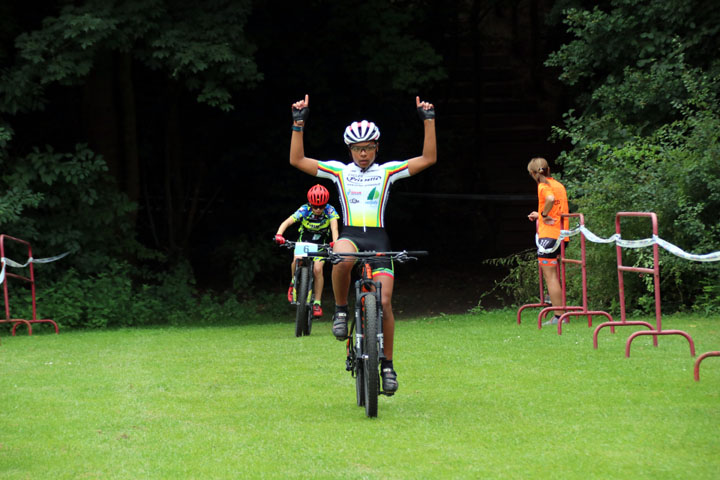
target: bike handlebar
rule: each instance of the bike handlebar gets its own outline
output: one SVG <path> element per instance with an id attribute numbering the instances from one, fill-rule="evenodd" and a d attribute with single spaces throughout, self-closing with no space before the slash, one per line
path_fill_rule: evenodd
<path id="1" fill-rule="evenodd" d="M 394 260 L 403 263 L 410 260 L 417 260 L 417 257 L 430 255 L 428 251 L 383 251 L 379 252 L 373 251 L 349 252 L 334 252 L 330 250 L 333 247 L 329 244 L 316 244 L 319 250 L 308 254 L 315 257 L 323 257 L 327 258 L 333 263 L 338 263 L 345 258 L 361 258 L 370 261 L 374 260 L 387 259 Z M 281 246 L 292 250 L 298 242 L 287 240 Z"/>
<path id="2" fill-rule="evenodd" d="M 277 246 L 284 247 L 289 249 L 293 249 L 298 242 L 287 240 L 282 244 L 281 244 Z M 318 249 L 328 250 L 331 248 L 331 244 L 317 244 Z M 320 252 L 312 252 L 313 254 L 318 253 L 325 253 L 327 252 L 323 252 L 319 251 Z M 308 243 L 306 242 L 299 242 L 302 243 Z"/>
<path id="3" fill-rule="evenodd" d="M 417 260 L 417 256 L 425 256 L 429 255 L 429 251 L 387 251 L 383 252 L 367 251 L 361 252 L 318 252 L 321 256 L 329 258 L 332 263 L 338 263 L 344 259 L 342 258 L 362 258 L 370 261 L 374 260 L 378 260 L 386 258 L 403 263 L 410 260 Z"/>

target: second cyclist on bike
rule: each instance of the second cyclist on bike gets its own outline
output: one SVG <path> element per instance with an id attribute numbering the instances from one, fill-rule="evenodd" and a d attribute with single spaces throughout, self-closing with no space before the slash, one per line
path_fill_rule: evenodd
<path id="1" fill-rule="evenodd" d="M 307 195 L 308 203 L 301 206 L 279 226 L 275 238 L 275 242 L 280 245 L 285 243 L 284 233 L 289 226 L 299 222 L 299 235 L 298 242 L 306 242 L 320 244 L 324 244 L 336 241 L 338 237 L 338 223 L 339 215 L 333 206 L 329 204 L 329 191 L 323 186 L 318 184 L 309 189 Z M 322 316 L 321 299 L 324 281 L 323 270 L 323 264 L 324 260 L 320 258 L 313 262 L 314 287 L 313 316 L 318 317 Z M 296 262 L 294 258 L 291 267 L 291 280 L 288 292 L 288 302 L 295 303 L 295 287 L 294 283 Z"/>

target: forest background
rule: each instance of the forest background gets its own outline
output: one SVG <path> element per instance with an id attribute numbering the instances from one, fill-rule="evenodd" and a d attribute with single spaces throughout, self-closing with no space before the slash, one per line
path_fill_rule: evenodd
<path id="1" fill-rule="evenodd" d="M 431 272 L 489 271 L 493 265 L 504 268 L 498 290 L 478 292 L 478 301 L 498 293 L 505 302 L 521 303 L 537 295 L 537 268 L 533 258 L 533 226 L 525 216 L 536 205 L 535 188 L 524 167 L 531 156 L 546 156 L 568 189 L 572 210 L 584 213 L 588 228 L 603 237 L 614 233 L 614 214 L 619 211 L 655 211 L 658 215 L 661 237 L 694 254 L 720 250 L 720 82 L 720 13 L 709 1 L 653 0 L 573 1 L 534 0 L 441 2 L 434 0 L 343 2 L 317 0 L 281 9 L 262 1 L 91 1 L 21 2 L 13 0 L 0 3 L 0 232 L 32 242 L 35 258 L 71 252 L 59 262 L 42 265 L 38 280 L 39 304 L 64 327 L 199 323 L 209 318 L 248 318 L 280 301 L 290 259 L 269 242 L 279 223 L 303 203 L 306 190 L 317 181 L 288 166 L 290 104 L 307 93 L 311 95 L 311 112 L 305 136 L 307 154 L 317 159 L 344 158 L 340 134 L 348 122 L 366 117 L 381 125 L 382 161 L 416 156 L 422 144 L 422 129 L 414 110 L 415 95 L 436 104 L 440 159 L 430 172 L 396 184 L 387 216 L 394 247 L 432 251 L 423 267 Z M 720 265 L 690 262 L 662 252 L 663 310 L 720 311 Z M 614 248 L 589 248 L 590 290 L 594 308 L 613 308 L 618 291 Z M 631 276 L 626 282 L 630 308 L 642 313 L 654 309 L 651 278 Z M 648 238 L 649 226 L 635 221 L 622 229 L 625 238 Z M 629 251 L 626 262 L 646 266 L 652 261 L 648 250 Z M 22 262 L 26 253 L 8 245 L 4 256 Z M 15 300 L 26 309 L 27 294 Z"/>

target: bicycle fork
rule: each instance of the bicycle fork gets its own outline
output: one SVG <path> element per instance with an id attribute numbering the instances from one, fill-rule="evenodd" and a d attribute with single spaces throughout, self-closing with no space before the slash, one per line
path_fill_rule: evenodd
<path id="1" fill-rule="evenodd" d="M 378 329 L 377 337 L 378 347 L 378 356 L 380 361 L 385 359 L 384 348 L 383 319 L 383 313 L 381 299 L 381 291 L 382 285 L 378 282 L 366 279 L 361 279 L 356 282 L 355 287 L 356 291 L 355 320 L 363 318 L 362 313 L 362 309 L 364 305 L 364 297 L 371 295 L 376 298 Z M 362 340 L 364 337 L 364 325 L 361 324 L 357 326 L 355 336 L 355 350 L 365 355 L 362 351 Z"/>
<path id="2" fill-rule="evenodd" d="M 298 258 L 295 263 L 294 286 L 296 289 L 299 284 L 299 280 L 301 269 L 306 267 L 309 269 L 308 284 L 308 297 L 307 302 L 310 306 L 314 300 L 314 273 L 313 262 L 309 261 L 305 258 Z M 292 304 L 297 304 L 299 299 L 296 298 Z"/>

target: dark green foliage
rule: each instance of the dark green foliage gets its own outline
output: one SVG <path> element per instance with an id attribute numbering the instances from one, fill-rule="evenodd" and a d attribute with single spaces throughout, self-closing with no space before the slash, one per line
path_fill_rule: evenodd
<path id="1" fill-rule="evenodd" d="M 66 270 L 56 282 L 39 282 L 37 298 L 39 318 L 52 318 L 62 329 L 82 327 L 89 328 L 124 327 L 154 325 L 196 326 L 201 325 L 234 325 L 259 322 L 270 317 L 277 319 L 287 317 L 287 313 L 278 307 L 277 303 L 261 295 L 240 302 L 234 294 L 199 293 L 192 281 L 192 273 L 187 264 L 182 264 L 170 271 L 155 276 L 154 281 L 142 283 L 132 280 L 136 269 L 126 263 L 113 263 L 103 271 L 93 275 L 80 274 L 74 267 Z M 11 301 L 12 314 L 16 318 L 31 318 L 30 292 L 13 289 Z"/>
<path id="2" fill-rule="evenodd" d="M 4 71 L 0 85 L 0 110 L 9 113 L 38 110 L 47 102 L 44 93 L 47 86 L 57 83 L 61 85 L 78 85 L 91 72 L 98 58 L 113 52 L 130 52 L 151 69 L 163 71 L 169 77 L 197 94 L 197 101 L 226 110 L 231 109 L 231 89 L 240 85 L 251 84 L 261 79 L 253 59 L 254 48 L 244 37 L 244 26 L 251 2 L 217 0 L 209 2 L 143 0 L 116 2 L 105 0 L 90 0 L 79 6 L 64 5 L 57 16 L 44 18 L 41 29 L 20 34 L 16 40 L 17 58 L 12 69 Z"/>
<path id="3" fill-rule="evenodd" d="M 181 261 L 173 268 L 160 253 L 143 247 L 136 239 L 136 205 L 119 191 L 104 159 L 80 143 L 73 152 L 60 152 L 51 146 L 37 147 L 11 145 L 13 131 L 9 125 L 0 121 L 0 161 L 4 170 L 0 180 L 0 231 L 31 242 L 35 257 L 46 257 L 70 250 L 71 255 L 56 263 L 36 267 L 40 305 L 47 316 L 55 317 L 64 327 L 85 326 L 96 327 L 158 323 L 190 323 L 200 320 L 209 300 L 195 292 L 193 272 Z M 13 62 L 0 76 L 0 112 L 22 118 L 51 106 L 51 89 L 82 86 L 98 63 L 114 54 L 130 53 L 135 61 L 166 76 L 167 80 L 197 94 L 197 101 L 224 110 L 231 110 L 231 91 L 261 79 L 252 57 L 255 48 L 244 38 L 244 26 L 251 2 L 212 1 L 201 4 L 185 1 L 119 1 L 92 0 L 79 5 L 63 4 L 54 15 L 43 19 L 40 28 L 16 36 Z M 10 303 L 21 312 L 30 295 L 19 295 Z M 26 252 L 16 249 L 10 257 L 22 263 Z M 217 302 L 220 309 L 227 302 Z"/>
<path id="4" fill-rule="evenodd" d="M 720 45 L 720 12 L 710 2 L 699 0 L 614 0 L 601 6 L 595 5 L 587 9 L 572 7 L 564 11 L 564 22 L 572 38 L 549 57 L 546 65 L 561 68 L 560 79 L 569 85 L 577 87 L 582 123 L 598 121 L 609 115 L 613 118 L 596 126 L 587 125 L 597 139 L 626 138 L 627 130 L 619 129 L 610 120 L 618 120 L 632 134 L 651 131 L 669 120 L 679 118 L 674 105 L 689 98 L 683 77 L 688 65 L 712 76 L 720 72 L 720 63 L 716 54 Z M 578 2 L 560 1 L 559 5 Z"/>
<path id="5" fill-rule="evenodd" d="M 227 256 L 233 260 L 230 268 L 232 279 L 232 288 L 239 293 L 247 293 L 252 291 L 258 276 L 263 270 L 274 271 L 279 264 L 285 264 L 287 259 L 289 278 L 289 264 L 291 257 L 290 250 L 280 249 L 268 239 L 259 238 L 255 241 L 244 235 L 238 238 L 234 238 L 226 244 L 225 249 L 233 251 Z"/>
<path id="6" fill-rule="evenodd" d="M 7 166 L 0 178 L 0 203 L 3 207 L 0 211 L 0 226 L 5 233 L 31 242 L 34 246 L 36 257 L 51 256 L 67 251 L 73 253 L 65 262 L 72 262 L 83 274 L 103 269 L 109 259 L 125 256 L 139 251 L 140 247 L 133 239 L 132 229 L 127 216 L 135 206 L 116 190 L 114 183 L 106 174 L 107 168 L 102 158 L 91 151 L 84 145 L 78 145 L 75 152 L 69 153 L 55 152 L 50 146 L 43 150 L 37 149 L 24 158 Z M 52 271 L 56 267 L 50 263 L 47 268 Z"/>
<path id="7" fill-rule="evenodd" d="M 720 67 L 716 54 L 720 45 L 720 19 L 717 9 L 704 2 L 615 0 L 607 10 L 595 6 L 592 10 L 569 9 L 565 20 L 575 38 L 550 57 L 548 64 L 563 67 L 561 78 L 571 85 L 580 84 L 587 93 L 579 98 L 580 111 L 569 111 L 564 128 L 555 129 L 557 136 L 572 141 L 573 149 L 562 154 L 558 161 L 564 168 L 564 182 L 591 230 L 604 237 L 613 234 L 615 213 L 619 211 L 652 211 L 658 215 L 660 237 L 693 254 L 720 250 L 720 225 L 716 219 L 720 204 Z M 702 285 L 720 279 L 720 267 L 716 264 L 698 263 L 679 258 L 661 249 L 661 286 L 664 310 L 694 306 L 700 308 L 707 298 Z M 588 250 L 589 288 L 594 307 L 608 308 L 617 296 L 617 278 L 614 248 L 590 245 Z M 626 297 L 630 307 L 652 312 L 654 303 L 651 277 L 625 274 Z M 651 233 L 649 220 L 629 219 L 623 221 L 623 238 L 648 238 Z M 652 266 L 651 248 L 633 251 L 623 250 L 623 264 Z"/>
<path id="8" fill-rule="evenodd" d="M 261 95 L 241 97 L 266 79 L 256 64 L 257 44 L 267 52 L 264 67 L 274 78 L 270 90 L 290 78 L 317 92 L 327 92 L 334 81 L 359 90 L 358 100 L 372 90 L 382 95 L 397 90 L 412 94 L 443 77 L 439 55 L 417 35 L 428 24 L 416 1 L 361 3 L 352 8 L 334 2 L 316 1 L 281 10 L 250 0 L 229 1 L 91 0 L 83 2 L 61 2 L 38 13 L 34 22 L 24 16 L 19 2 L 0 7 L 0 58 L 3 62 L 0 84 L 0 146 L 0 231 L 32 242 L 36 258 L 71 251 L 71 255 L 58 262 L 37 267 L 39 300 L 44 315 L 56 318 L 64 328 L 202 322 L 214 314 L 222 318 L 254 317 L 237 304 L 236 293 L 246 300 L 251 291 L 256 297 L 260 271 L 287 268 L 291 256 L 280 253 L 259 232 L 276 227 L 278 219 L 268 228 L 268 208 L 256 206 L 232 233 L 211 224 L 230 240 L 211 250 L 214 270 L 221 273 L 212 286 L 233 289 L 228 298 L 199 293 L 186 259 L 192 232 L 226 181 L 214 168 L 218 162 L 226 174 L 250 196 L 263 194 L 268 186 L 251 179 L 267 172 L 268 157 L 280 140 L 276 117 L 266 112 L 271 103 Z M 214 147 L 214 139 L 235 135 L 226 130 L 230 119 L 243 134 L 228 153 Z M 206 105 L 226 113 L 240 103 L 244 106 L 236 117 L 208 115 Z M 279 41 L 272 28 L 295 31 L 292 44 Z M 155 240 L 152 251 L 136 240 L 145 221 L 144 241 Z M 101 124 L 101 129 L 67 125 L 84 122 Z M 20 294 L 13 304 L 21 308 L 26 297 Z M 246 164 L 240 175 L 235 167 L 239 159 Z M 302 8 L 303 26 L 299 29 L 297 12 Z M 22 252 L 13 252 L 14 260 L 23 261 Z M 355 71 L 350 79 L 338 72 Z M 16 137 L 9 123 L 19 129 Z M 271 118 L 272 128 L 262 123 Z"/>
<path id="9" fill-rule="evenodd" d="M 561 69 L 560 79 L 577 91 L 576 108 L 567 112 L 565 126 L 555 129 L 555 138 L 569 141 L 573 148 L 562 153 L 556 161 L 563 166 L 563 180 L 576 211 L 584 214 L 587 228 L 605 238 L 615 233 L 615 214 L 620 211 L 656 212 L 659 224 L 659 236 L 688 252 L 701 254 L 720 250 L 720 224 L 716 216 L 720 208 L 720 63 L 717 56 L 720 46 L 720 11 L 709 2 L 677 0 L 614 0 L 583 9 L 578 1 L 561 1 L 557 5 L 573 5 L 564 11 L 564 21 L 572 38 L 551 55 L 546 64 Z M 660 249 L 662 308 L 668 311 L 691 308 L 707 311 L 718 308 L 715 285 L 720 281 L 720 264 L 687 261 Z M 615 245 L 587 243 L 589 307 L 617 312 L 618 282 Z M 651 275 L 624 274 L 625 294 L 629 314 L 655 312 L 654 289 Z M 650 238 L 652 232 L 649 218 L 622 220 L 622 237 L 628 239 Z M 637 250 L 623 249 L 623 264 L 652 268 L 652 247 Z M 568 304 L 580 302 L 580 273 L 570 272 Z M 569 246 L 568 258 L 579 258 L 579 240 Z"/>
<path id="10" fill-rule="evenodd" d="M 490 259 L 483 262 L 494 267 L 501 267 L 508 270 L 507 275 L 499 281 L 497 281 L 492 289 L 482 293 L 479 299 L 478 304 L 472 311 L 478 313 L 484 310 L 483 300 L 494 295 L 502 304 L 509 300 L 510 306 L 517 306 L 527 303 L 539 302 L 538 269 L 535 250 L 526 250 L 503 258 Z"/>
<path id="11" fill-rule="evenodd" d="M 589 229 L 603 236 L 614 234 L 614 218 L 617 211 L 653 211 L 658 217 L 660 237 L 691 253 L 707 253 L 718 250 L 720 245 L 720 226 L 717 220 L 717 212 L 720 208 L 720 109 L 715 96 L 716 82 L 709 82 L 698 72 L 688 72 L 684 79 L 690 99 L 677 107 L 678 120 L 660 126 L 650 134 L 633 136 L 621 144 L 610 144 L 607 140 L 587 141 L 589 134 L 576 123 L 562 133 L 576 141 L 576 148 L 560 158 L 565 168 L 566 184 L 575 195 L 579 211 L 585 213 Z M 661 249 L 661 286 L 665 308 L 674 309 L 702 302 L 702 282 L 720 278 L 720 267 L 716 264 L 692 262 L 675 256 Z M 595 247 L 601 250 L 591 253 L 593 277 L 615 277 L 615 249 Z M 652 285 L 645 276 L 645 281 L 626 284 L 627 298 L 636 298 L 643 310 L 654 309 Z M 648 238 L 651 233 L 649 220 L 629 219 L 623 221 L 623 238 Z M 624 250 L 624 263 L 651 267 L 650 248 L 639 251 Z M 603 285 L 589 287 L 601 305 L 605 306 L 618 286 L 616 282 L 603 281 Z"/>

